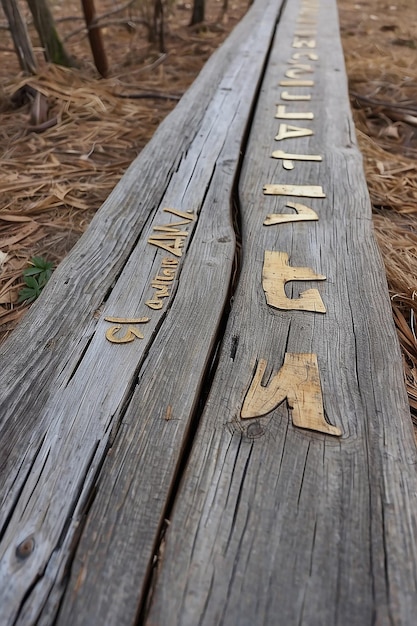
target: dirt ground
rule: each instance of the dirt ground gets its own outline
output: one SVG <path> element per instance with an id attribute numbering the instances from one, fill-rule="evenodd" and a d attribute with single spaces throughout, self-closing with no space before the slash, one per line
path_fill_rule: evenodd
<path id="1" fill-rule="evenodd" d="M 56 264 L 64 257 L 87 226 L 91 218 L 160 123 L 191 83 L 205 62 L 247 10 L 247 0 L 229 0 L 227 12 L 223 10 L 223 0 L 206 0 L 206 19 L 202 28 L 190 28 L 191 5 L 185 2 L 171 2 L 165 10 L 165 52 L 147 39 L 152 18 L 152 0 L 111 1 L 95 0 L 110 69 L 107 79 L 100 78 L 94 66 L 78 0 L 50 0 L 59 32 L 78 67 L 70 69 L 45 64 L 31 24 L 30 30 L 40 68 L 38 75 L 25 78 L 20 72 L 4 16 L 0 12 L 0 133 L 1 157 L 0 180 L 0 341 L 8 336 L 27 309 L 27 304 L 18 302 L 18 295 L 23 285 L 22 273 L 32 256 L 41 256 Z M 386 267 L 394 315 L 404 356 L 404 369 L 412 413 L 417 417 L 417 343 L 414 326 L 417 309 L 417 171 L 415 164 L 417 153 L 417 86 L 416 77 L 417 39 L 415 9 L 408 0 L 371 0 L 356 3 L 352 0 L 338 0 L 342 40 L 344 47 L 353 111 L 374 212 L 375 230 Z M 25 85 L 37 90 L 47 107 L 46 119 L 51 125 L 45 129 L 37 128 L 41 124 L 34 111 L 33 94 Z"/>

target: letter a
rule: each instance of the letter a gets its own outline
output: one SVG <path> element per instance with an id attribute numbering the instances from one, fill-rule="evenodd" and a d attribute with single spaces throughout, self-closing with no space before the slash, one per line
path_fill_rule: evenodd
<path id="1" fill-rule="evenodd" d="M 284 139 L 295 138 L 299 138 L 307 136 L 310 136 L 314 134 L 313 130 L 307 128 L 299 127 L 282 123 L 281 123 L 279 127 L 279 131 L 275 138 L 275 140 L 279 141 Z"/>
<path id="2" fill-rule="evenodd" d="M 245 398 L 241 413 L 241 418 L 246 419 L 260 417 L 274 411 L 286 398 L 289 407 L 292 411 L 292 421 L 294 426 L 312 430 L 336 436 L 341 436 L 341 430 L 325 421 L 317 358 L 315 354 L 296 354 L 286 353 L 282 367 L 266 387 L 261 384 L 266 368 L 267 362 L 263 358 L 259 362 L 253 380 Z"/>

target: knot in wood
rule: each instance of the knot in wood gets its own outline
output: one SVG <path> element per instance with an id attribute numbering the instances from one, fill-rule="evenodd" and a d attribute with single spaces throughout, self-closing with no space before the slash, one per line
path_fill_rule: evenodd
<path id="1" fill-rule="evenodd" d="M 263 428 L 259 422 L 255 422 L 250 424 L 247 428 L 246 433 L 249 438 L 253 439 L 258 438 L 264 435 L 265 433 L 264 429 Z"/>
<path id="2" fill-rule="evenodd" d="M 18 559 L 23 560 L 27 559 L 33 552 L 35 547 L 35 542 L 33 537 L 28 537 L 18 545 L 15 552 Z"/>

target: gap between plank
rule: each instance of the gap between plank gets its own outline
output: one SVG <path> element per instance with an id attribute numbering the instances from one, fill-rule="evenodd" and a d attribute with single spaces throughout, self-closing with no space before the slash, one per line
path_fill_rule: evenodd
<path id="1" fill-rule="evenodd" d="M 240 201 L 238 188 L 242 164 L 245 156 L 251 128 L 254 117 L 259 95 L 261 89 L 276 35 L 277 27 L 288 0 L 283 0 L 276 20 L 274 29 L 262 69 L 260 73 L 258 83 L 242 139 L 240 157 L 232 189 L 230 201 L 231 205 L 231 218 L 236 240 L 236 246 L 231 281 L 229 287 L 229 294 L 222 315 L 214 345 L 210 358 L 210 364 L 202 382 L 198 404 L 190 421 L 190 425 L 185 435 L 183 444 L 179 459 L 168 494 L 166 506 L 162 515 L 156 539 L 145 577 L 144 590 L 139 605 L 135 622 L 135 626 L 144 626 L 152 599 L 158 576 L 158 564 L 164 551 L 165 535 L 168 528 L 179 489 L 189 458 L 197 430 L 213 381 L 217 368 L 225 331 L 233 301 L 234 294 L 239 280 L 243 254 L 241 232 L 241 220 Z"/>

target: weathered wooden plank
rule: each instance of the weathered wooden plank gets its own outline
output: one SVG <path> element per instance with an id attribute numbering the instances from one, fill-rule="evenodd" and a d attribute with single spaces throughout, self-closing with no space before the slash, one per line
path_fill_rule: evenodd
<path id="1" fill-rule="evenodd" d="M 348 104 L 344 69 L 338 34 L 336 9 L 334 0 L 288 2 L 280 21 L 244 159 L 240 187 L 243 264 L 213 384 L 161 549 L 162 556 L 147 624 L 248 626 L 255 624 L 315 625 L 414 624 L 417 609 L 416 538 L 416 452 L 402 376 L 400 354 L 392 322 L 384 273 L 372 233 L 370 206 Z M 295 427 L 286 401 L 260 418 L 250 419 L 242 408 L 261 359 L 268 363 L 264 385 L 270 387 L 287 354 L 317 354 L 326 419 L 344 433 L 339 438 Z M 286 294 L 293 298 L 312 286 L 318 289 L 326 306 L 326 314 L 297 310 L 278 310 L 267 304 L 262 284 L 265 250 L 286 252 L 293 267 L 311 267 L 328 280 L 297 285 Z M 321 186 L 326 197 L 300 200 L 316 211 L 320 220 L 265 227 L 266 215 L 289 212 L 285 205 L 292 197 L 264 195 L 264 184 L 298 185 L 299 198 L 307 198 L 306 185 Z M 286 97 L 295 96 L 287 110 L 314 113 L 314 120 L 294 124 L 314 130 L 314 134 L 276 140 L 280 120 L 273 119 L 283 91 Z M 288 154 L 322 155 L 323 161 L 299 161 L 290 170 L 271 156 L 278 146 Z M 307 54 L 302 63 L 312 68 L 311 74 L 294 73 L 300 53 Z M 283 389 L 281 394 L 290 396 L 291 388 Z"/>
<path id="2" fill-rule="evenodd" d="M 235 55 L 239 40 L 249 29 L 247 21 L 237 27 L 236 31 L 206 64 L 205 68 L 167 120 L 160 126 L 154 137 L 131 166 L 94 218 L 88 230 L 53 275 L 40 299 L 35 303 L 10 340 L 2 344 L 0 351 L 2 361 L 8 365 L 0 369 L 0 475 L 6 482 L 6 489 L 0 492 L 0 527 L 11 511 L 3 499 L 7 497 L 7 487 L 17 479 L 11 467 L 19 465 L 24 439 L 30 449 L 36 450 L 47 427 L 42 427 L 40 414 L 53 386 L 65 385 L 72 375 L 97 326 L 97 321 L 110 292 L 141 235 L 146 237 L 145 227 L 161 207 L 168 184 L 189 151 L 207 115 L 207 107 L 220 88 L 228 90 L 234 78 L 229 73 L 229 62 Z M 26 457 L 23 467 L 29 468 L 34 456 L 33 450 Z M 14 428 L 6 417 L 13 414 Z M 226 86 L 220 87 L 221 81 L 226 81 Z M 16 444 L 19 440 L 18 457 Z M 33 380 L 36 372 L 36 387 Z"/>
<path id="3" fill-rule="evenodd" d="M 72 623 L 133 624 L 166 502 L 212 355 L 229 289 L 235 249 L 230 200 L 239 162 L 241 146 L 279 11 L 275 2 L 264 0 L 257 3 L 197 84 L 163 126 L 145 153 L 137 160 L 94 221 L 86 235 L 57 272 L 40 301 L 3 351 L 12 358 L 2 382 L 3 474 L 2 498 L 1 579 L 0 599 L 4 623 L 50 623 L 58 608 L 83 520 L 96 493 L 90 519 L 104 504 L 109 565 L 101 552 L 97 572 L 84 570 L 66 596 L 76 600 L 67 616 L 65 602 L 61 619 Z M 143 445 L 137 457 L 122 447 L 115 476 L 108 466 L 117 446 L 110 447 L 119 428 L 125 445 Z M 113 542 L 111 514 L 106 508 L 108 495 L 117 499 Z M 123 516 L 135 527 L 121 539 Z M 136 493 L 135 506 L 126 508 L 132 488 Z M 99 602 L 90 598 L 99 577 Z M 132 472 L 138 472 L 139 487 L 132 483 Z M 87 532 L 87 543 L 98 539 Z M 114 204 L 123 201 L 127 204 L 122 210 Z M 30 374 L 28 366 L 36 367 L 36 376 Z M 12 357 L 12 346 L 22 354 Z M 125 346 L 112 342 L 129 339 Z M 124 487 L 115 493 L 114 482 Z M 17 383 L 11 377 L 20 370 Z M 109 463 L 104 462 L 110 449 Z"/>
<path id="4" fill-rule="evenodd" d="M 33 304 L 30 311 L 13 335 L 0 349 L 2 361 L 8 365 L 0 370 L 0 474 L 5 485 L 0 494 L 0 528 L 10 513 L 8 486 L 23 478 L 24 467 L 28 471 L 47 427 L 42 421 L 41 413 L 52 388 L 64 385 L 72 376 L 96 328 L 98 319 L 109 294 L 148 222 L 158 211 L 170 180 L 187 154 L 206 116 L 208 106 L 226 75 L 230 58 L 234 55 L 241 28 L 245 32 L 244 24 L 213 57 L 179 104 L 131 166 L 94 218 L 88 230 L 53 275 L 40 299 Z M 28 448 L 28 454 L 20 468 L 25 441 Z M 173 128 L 181 128 L 181 133 L 173 133 Z M 13 469 L 19 467 L 20 479 Z M 13 414 L 13 426 L 7 417 Z"/>

